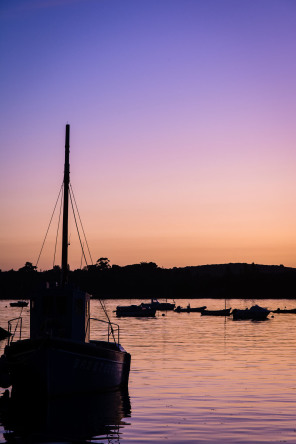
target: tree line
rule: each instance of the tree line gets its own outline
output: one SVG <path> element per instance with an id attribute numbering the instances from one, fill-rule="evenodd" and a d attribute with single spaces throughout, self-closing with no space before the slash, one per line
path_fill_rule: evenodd
<path id="1" fill-rule="evenodd" d="M 296 269 L 282 266 L 274 266 L 240 263 L 236 263 L 167 268 L 159 267 L 155 262 L 143 262 L 126 266 L 110 265 L 109 258 L 99 258 L 95 264 L 87 266 L 82 269 L 69 270 L 69 282 L 88 292 L 95 298 L 149 298 L 153 297 L 170 299 L 185 298 L 243 298 L 247 299 L 270 298 L 295 298 Z M 0 272 L 0 299 L 22 299 L 29 298 L 32 293 L 49 283 L 59 283 L 61 279 L 61 270 L 58 265 L 47 271 L 39 271 L 31 262 L 27 263 L 17 271 L 13 270 Z"/>

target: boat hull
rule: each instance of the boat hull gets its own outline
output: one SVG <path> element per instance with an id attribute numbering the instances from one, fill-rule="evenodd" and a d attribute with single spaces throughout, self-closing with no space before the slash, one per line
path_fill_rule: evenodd
<path id="1" fill-rule="evenodd" d="M 231 311 L 231 308 L 227 309 L 217 310 L 202 310 L 201 313 L 202 316 L 229 316 Z"/>
<path id="2" fill-rule="evenodd" d="M 174 310 L 175 306 L 175 304 L 173 303 L 164 303 L 166 302 L 162 303 L 162 302 L 157 305 L 156 304 L 156 309 L 159 310 L 163 311 Z"/>
<path id="3" fill-rule="evenodd" d="M 246 320 L 261 321 L 266 320 L 268 315 L 271 312 L 265 308 L 256 305 L 248 309 L 234 309 L 232 313 L 233 317 L 233 320 Z"/>
<path id="4" fill-rule="evenodd" d="M 18 341 L 6 348 L 5 353 L 8 363 L 13 391 L 17 392 L 32 391 L 37 391 L 49 397 L 75 393 L 85 393 L 106 391 L 121 387 L 127 386 L 130 366 L 130 355 L 122 349 L 117 348 L 112 344 L 105 342 L 93 341 L 89 343 L 77 343 L 73 341 L 46 338 L 48 339 Z"/>
<path id="5" fill-rule="evenodd" d="M 119 317 L 155 317 L 156 309 L 147 304 L 140 304 L 142 305 L 121 306 L 117 306 L 116 309 L 116 316 Z"/>
<path id="6" fill-rule="evenodd" d="M 296 310 L 295 308 L 293 309 L 282 309 L 278 308 L 278 309 L 271 311 L 274 313 L 292 314 L 296 314 Z"/>
<path id="7" fill-rule="evenodd" d="M 10 305 L 12 307 L 26 307 L 28 306 L 28 302 L 24 301 L 20 301 L 16 302 L 11 302 Z"/>
<path id="8" fill-rule="evenodd" d="M 183 308 L 179 306 L 174 310 L 176 313 L 187 312 L 185 313 L 197 312 L 201 313 L 203 311 L 207 308 L 206 306 L 198 307 L 189 307 Z"/>

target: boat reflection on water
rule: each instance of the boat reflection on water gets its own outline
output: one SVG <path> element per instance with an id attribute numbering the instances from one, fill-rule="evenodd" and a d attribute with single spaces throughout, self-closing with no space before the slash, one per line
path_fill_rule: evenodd
<path id="1" fill-rule="evenodd" d="M 82 443 L 95 438 L 102 439 L 110 444 L 119 443 L 123 427 L 129 424 L 123 419 L 130 416 L 131 408 L 128 391 L 122 389 L 106 393 L 61 397 L 55 399 L 43 400 L 27 397 L 1 398 L 1 415 L 0 420 L 4 428 L 4 437 L 7 443 L 32 442 L 77 442 Z"/>

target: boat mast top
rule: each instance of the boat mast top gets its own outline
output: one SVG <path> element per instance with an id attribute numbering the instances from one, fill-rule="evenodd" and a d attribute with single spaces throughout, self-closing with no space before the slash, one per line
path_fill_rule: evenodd
<path id="1" fill-rule="evenodd" d="M 62 250 L 62 286 L 66 285 L 68 278 L 68 217 L 69 195 L 70 171 L 69 161 L 70 141 L 70 125 L 68 124 L 66 125 L 65 146 L 65 154 L 64 177 L 64 182 L 63 180 L 64 187 L 63 210 L 63 227 Z"/>

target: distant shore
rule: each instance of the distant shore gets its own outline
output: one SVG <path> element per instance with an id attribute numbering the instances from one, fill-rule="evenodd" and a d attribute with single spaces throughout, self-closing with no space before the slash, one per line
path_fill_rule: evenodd
<path id="1" fill-rule="evenodd" d="M 296 281 L 296 269 L 279 265 L 267 265 L 240 263 L 218 264 L 166 269 L 159 267 L 154 262 L 141 262 L 141 263 L 121 267 L 116 265 L 111 266 L 107 263 L 87 267 L 69 272 L 69 278 L 70 282 L 93 295 L 93 298 L 110 299 L 120 298 L 127 299 L 148 299 L 153 298 L 178 299 L 182 298 L 199 299 L 205 298 L 232 299 L 236 298 L 245 299 L 296 299 L 295 285 Z M 48 283 L 60 283 L 60 268 L 39 272 L 29 262 L 26 266 L 16 271 L 0 271 L 0 299 L 29 299 L 31 294 Z"/>

